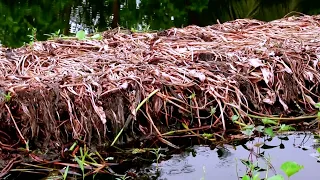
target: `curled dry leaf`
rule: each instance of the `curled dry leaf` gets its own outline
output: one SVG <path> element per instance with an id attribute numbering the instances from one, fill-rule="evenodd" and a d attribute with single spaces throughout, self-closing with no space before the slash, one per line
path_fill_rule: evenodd
<path id="1" fill-rule="evenodd" d="M 264 80 L 267 85 L 272 86 L 272 85 L 274 81 L 274 74 L 267 68 L 261 68 L 261 70 Z"/>
<path id="2" fill-rule="evenodd" d="M 252 66 L 256 68 L 264 65 L 260 59 L 256 58 L 251 58 L 253 59 L 249 59 L 248 61 L 250 64 Z"/>
<path id="3" fill-rule="evenodd" d="M 276 93 L 275 92 L 271 92 L 271 90 L 267 90 L 267 94 L 265 98 L 264 97 L 263 102 L 268 104 L 273 105 L 276 101 Z"/>

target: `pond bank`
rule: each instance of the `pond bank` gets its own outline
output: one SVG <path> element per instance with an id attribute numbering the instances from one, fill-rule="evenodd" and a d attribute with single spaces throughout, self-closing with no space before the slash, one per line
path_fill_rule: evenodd
<path id="1" fill-rule="evenodd" d="M 142 149 L 159 146 L 179 149 L 178 145 L 172 143 L 171 138 L 194 136 L 214 142 L 222 140 L 242 138 L 257 133 L 253 128 L 260 124 L 275 124 L 282 130 L 285 126 L 279 125 L 286 122 L 305 125 L 316 118 L 319 98 L 319 48 L 320 16 L 302 16 L 280 19 L 266 23 L 255 20 L 242 19 L 206 27 L 190 26 L 183 28 L 174 28 L 154 33 L 136 33 L 129 31 L 112 30 L 88 37 L 55 37 L 51 40 L 40 42 L 35 41 L 27 46 L 15 49 L 1 48 L 0 85 L 1 96 L 0 111 L 1 157 L 4 161 L 1 178 L 15 165 L 21 162 L 34 162 L 79 168 L 90 174 L 100 172 L 113 174 L 112 167 L 124 160 L 106 160 L 112 151 L 108 149 L 133 144 L 131 147 Z M 96 152 L 91 157 L 88 152 Z M 244 130 L 245 135 L 239 135 Z"/>

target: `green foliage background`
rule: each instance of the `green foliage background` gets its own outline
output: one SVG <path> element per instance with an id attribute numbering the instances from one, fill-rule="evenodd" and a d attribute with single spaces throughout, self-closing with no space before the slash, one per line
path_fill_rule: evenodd
<path id="1" fill-rule="evenodd" d="M 121 27 L 138 29 L 138 25 L 150 26 L 150 29 L 155 30 L 166 29 L 174 26 L 181 27 L 193 24 L 203 26 L 216 23 L 218 21 L 223 22 L 239 18 L 253 18 L 261 20 L 268 21 L 280 18 L 293 11 L 299 12 L 312 15 L 320 13 L 320 1 L 314 0 L 141 0 L 138 6 L 136 0 L 87 0 L 84 2 L 81 0 L 19 0 L 15 1 L 11 0 L 0 0 L 0 41 L 2 45 L 13 47 L 18 47 L 29 41 L 28 35 L 31 34 L 31 28 L 37 28 L 37 40 L 45 40 L 47 37 L 43 34 L 50 34 L 60 29 L 66 35 L 81 29 L 85 29 L 89 33 L 95 29 L 102 31 L 119 24 Z M 120 15 L 117 17 L 112 15 L 116 13 Z"/>

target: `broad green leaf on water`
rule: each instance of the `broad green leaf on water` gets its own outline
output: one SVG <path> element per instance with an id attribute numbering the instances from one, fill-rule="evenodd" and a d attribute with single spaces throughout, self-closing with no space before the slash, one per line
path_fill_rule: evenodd
<path id="1" fill-rule="evenodd" d="M 274 137 L 275 135 L 272 128 L 268 127 L 270 128 L 265 128 L 264 131 L 264 133 L 270 136 L 270 137 Z"/>
<path id="2" fill-rule="evenodd" d="M 314 107 L 320 109 L 320 103 L 317 103 L 313 106 L 316 106 Z"/>
<path id="3" fill-rule="evenodd" d="M 277 122 L 273 120 L 271 120 L 268 118 L 263 118 L 262 121 L 264 124 L 272 124 L 277 125 Z"/>
<path id="4" fill-rule="evenodd" d="M 231 119 L 232 119 L 233 122 L 237 120 L 238 120 L 239 116 L 235 115 L 233 115 Z"/>
<path id="5" fill-rule="evenodd" d="M 242 177 L 242 180 L 250 180 L 250 177 L 247 175 L 246 175 Z"/>
<path id="6" fill-rule="evenodd" d="M 303 169 L 303 166 L 296 163 L 297 162 L 290 161 L 286 161 L 288 162 L 284 162 L 281 166 L 281 168 L 280 166 L 281 170 L 285 172 L 288 177 L 290 177 L 298 172 L 302 169 Z"/>
<path id="7" fill-rule="evenodd" d="M 81 40 L 85 39 L 85 35 L 86 36 L 84 31 L 82 30 L 81 30 L 76 33 L 76 37 L 80 40 Z"/>
<path id="8" fill-rule="evenodd" d="M 259 178 L 260 174 L 258 173 L 254 175 L 252 179 L 255 180 L 260 180 L 260 176 Z"/>
<path id="9" fill-rule="evenodd" d="M 273 176 L 267 179 L 268 180 L 284 180 L 284 177 L 280 175 L 276 175 L 274 176 Z"/>
<path id="10" fill-rule="evenodd" d="M 292 128 L 294 127 L 287 125 L 284 124 L 280 125 L 280 130 L 278 131 L 286 131 L 295 130 L 295 128 Z"/>
<path id="11" fill-rule="evenodd" d="M 264 128 L 264 126 L 257 126 L 256 129 L 256 131 L 261 132 L 263 132 Z"/>
<path id="12" fill-rule="evenodd" d="M 318 153 L 320 153 L 320 147 L 318 147 L 317 150 Z"/>

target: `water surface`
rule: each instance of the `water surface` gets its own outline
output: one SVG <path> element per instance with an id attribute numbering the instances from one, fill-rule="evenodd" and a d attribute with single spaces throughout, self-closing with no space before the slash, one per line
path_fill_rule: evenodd
<path id="1" fill-rule="evenodd" d="M 265 157 L 270 159 L 272 165 L 276 171 L 269 169 L 269 177 L 277 173 L 284 175 L 280 168 L 281 164 L 286 161 L 294 161 L 304 166 L 304 169 L 291 177 L 290 180 L 296 180 L 307 179 L 312 180 L 319 179 L 320 175 L 319 171 L 320 165 L 314 155 L 316 152 L 316 147 L 319 146 L 311 133 L 296 133 L 288 136 L 288 140 L 282 140 L 278 137 L 274 138 L 270 141 L 257 138 L 253 141 L 246 143 L 246 146 L 236 146 L 235 149 L 230 146 L 226 146 L 226 149 L 222 150 L 217 148 L 213 150 L 206 146 L 195 146 L 194 149 L 196 153 L 195 158 L 190 151 L 190 153 L 186 153 L 175 155 L 170 159 L 166 161 L 162 161 L 159 165 L 160 173 L 160 177 L 157 179 L 178 180 L 199 180 L 202 178 L 209 180 L 220 179 L 237 180 L 238 176 L 243 176 L 246 172 L 246 168 L 240 161 L 240 159 L 258 161 L 261 168 L 267 168 L 266 161 L 261 158 L 257 158 L 256 156 L 246 149 L 252 147 L 255 153 L 264 153 Z M 265 145 L 259 148 L 253 146 L 257 143 L 262 143 L 265 142 Z M 151 168 L 155 170 L 156 164 L 153 164 Z M 261 172 L 262 176 L 261 177 L 265 176 L 265 172 Z"/>

